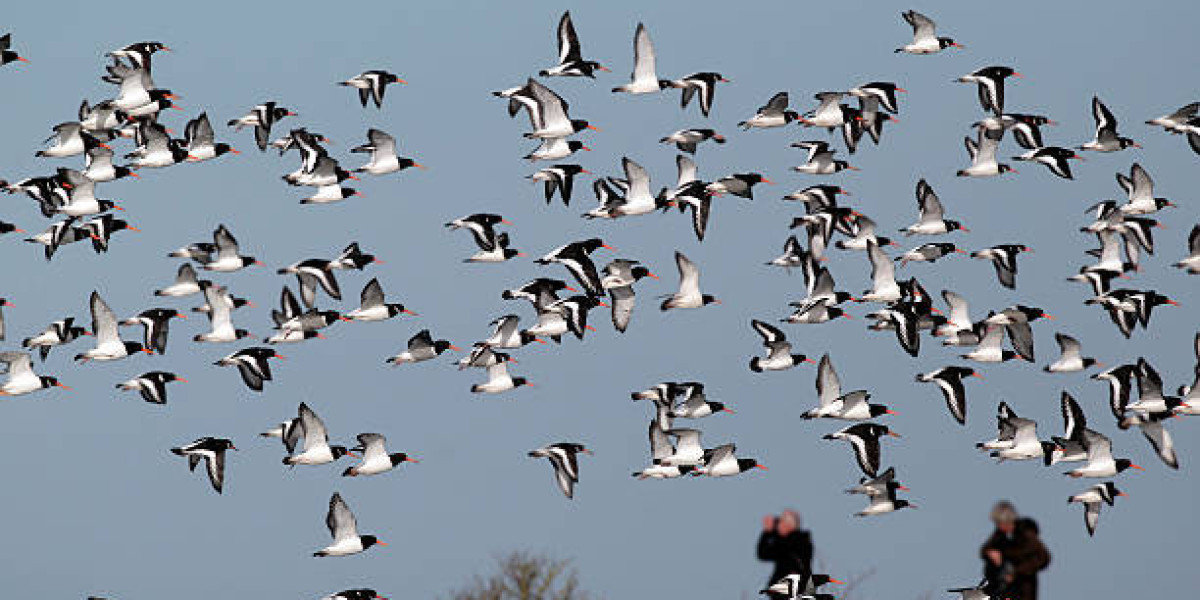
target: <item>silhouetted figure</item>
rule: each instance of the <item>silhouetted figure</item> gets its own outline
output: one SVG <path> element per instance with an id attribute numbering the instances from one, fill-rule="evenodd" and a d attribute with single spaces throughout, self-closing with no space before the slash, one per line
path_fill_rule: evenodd
<path id="1" fill-rule="evenodd" d="M 981 548 L 980 555 L 984 562 L 984 576 L 987 583 L 985 589 L 990 595 L 1011 600 L 1037 600 L 1037 573 L 1049 566 L 1050 554 L 1039 538 L 1039 532 L 1036 522 L 1031 519 L 1019 517 L 1014 507 L 1009 502 L 1000 502 L 992 510 L 991 519 L 995 525 L 995 530 Z"/>
<path id="2" fill-rule="evenodd" d="M 780 516 L 768 515 L 763 518 L 763 529 L 757 545 L 757 555 L 760 560 L 774 563 L 774 568 L 767 585 L 769 585 L 790 574 L 801 574 L 806 579 L 812 574 L 811 565 L 813 554 L 813 548 L 810 533 L 800 528 L 800 515 L 792 510 L 785 510 Z"/>

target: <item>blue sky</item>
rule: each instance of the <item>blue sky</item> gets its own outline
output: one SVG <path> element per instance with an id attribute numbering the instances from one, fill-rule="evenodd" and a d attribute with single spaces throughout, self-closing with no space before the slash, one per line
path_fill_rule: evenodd
<path id="1" fill-rule="evenodd" d="M 334 325 L 327 340 L 288 348 L 264 394 L 253 394 L 214 360 L 244 345 L 194 345 L 204 320 L 176 321 L 167 355 L 78 367 L 69 360 L 86 342 L 58 351 L 38 370 L 61 377 L 75 392 L 45 392 L 0 403 L 0 470 L 6 480 L 5 592 L 11 595 L 207 598 L 229 593 L 266 598 L 313 598 L 348 587 L 371 586 L 392 597 L 431 597 L 457 586 L 507 549 L 534 549 L 574 558 L 587 587 L 608 597 L 728 598 L 754 594 L 769 571 L 752 556 L 762 514 L 789 506 L 802 511 L 823 562 L 839 577 L 874 569 L 863 594 L 907 598 L 975 582 L 990 503 L 1005 497 L 1038 520 L 1055 560 L 1042 579 L 1045 597 L 1124 598 L 1149 587 L 1168 596 L 1196 588 L 1189 566 L 1200 524 L 1186 512 L 1195 493 L 1196 421 L 1171 423 L 1184 469 L 1169 471 L 1136 433 L 1115 431 L 1106 412 L 1107 389 L 1081 374 L 1052 376 L 1024 363 L 990 366 L 969 390 L 968 426 L 953 424 L 934 386 L 912 382 L 913 374 L 961 361 L 932 342 L 913 360 L 888 335 L 865 331 L 863 320 L 784 328 L 801 352 L 832 355 L 846 387 L 868 389 L 901 414 L 886 421 L 905 438 L 886 442 L 884 462 L 896 466 L 920 509 L 868 521 L 851 517 L 863 501 L 841 493 L 858 475 L 846 445 L 819 439 L 841 424 L 798 419 L 815 401 L 812 366 L 771 374 L 751 374 L 745 364 L 761 347 L 749 319 L 780 319 L 803 293 L 802 279 L 761 265 L 778 254 L 797 208 L 778 199 L 796 188 L 831 181 L 852 191 L 851 203 L 891 231 L 915 221 L 914 183 L 924 176 L 970 232 L 948 237 L 969 250 L 1011 241 L 1029 244 L 1015 292 L 998 287 L 990 265 L 960 257 L 905 267 L 930 290 L 953 289 L 968 298 L 976 317 L 1018 302 L 1042 307 L 1059 319 L 1035 324 L 1039 365 L 1054 359 L 1053 332 L 1067 331 L 1108 364 L 1148 357 L 1172 388 L 1192 381 L 1195 281 L 1168 266 L 1185 252 L 1187 232 L 1197 220 L 1194 155 L 1183 140 L 1141 124 L 1197 98 L 1178 72 L 1200 8 L 1152 3 L 1137 11 L 1079 3 L 1010 3 L 990 13 L 956 1 L 882 7 L 879 3 L 569 3 L 586 55 L 614 69 L 596 80 L 546 80 L 600 131 L 581 136 L 595 151 L 576 156 L 591 171 L 618 176 L 622 155 L 646 165 L 656 187 L 674 181 L 674 150 L 656 141 L 680 127 L 711 126 L 730 138 L 724 146 L 705 145 L 696 156 L 702 178 L 756 169 L 780 184 L 756 188 L 756 201 L 718 198 L 705 243 L 696 243 L 687 220 L 672 213 L 606 223 L 578 218 L 591 204 L 585 177 L 570 208 L 545 204 L 528 180 L 526 120 L 509 120 L 491 94 L 553 64 L 560 3 L 389 3 L 258 5 L 214 2 L 197 7 L 107 11 L 88 3 L 25 3 L 6 12 L 15 47 L 33 62 L 0 69 L 6 97 L 0 177 L 12 180 L 83 162 L 32 157 L 53 124 L 73 119 L 80 100 L 110 98 L 116 89 L 99 81 L 106 51 L 143 39 L 163 40 L 176 51 L 155 57 L 155 82 L 178 93 L 185 111 L 163 118 L 177 132 L 202 109 L 242 154 L 98 186 L 99 196 L 119 201 L 142 233 L 119 233 L 107 256 L 68 246 L 49 264 L 16 234 L 0 239 L 9 348 L 65 314 L 87 321 L 87 295 L 96 288 L 122 317 L 153 306 L 191 307 L 198 299 L 154 299 L 178 267 L 167 251 L 207 237 L 222 222 L 267 266 L 214 278 L 259 305 L 235 313 L 235 323 L 263 336 L 284 278 L 273 270 L 302 258 L 331 256 L 352 239 L 387 262 L 340 278 L 346 311 L 371 276 L 419 315 L 381 323 Z M 528 305 L 500 301 L 499 292 L 536 276 L 565 277 L 565 271 L 522 259 L 499 265 L 463 265 L 473 249 L 468 235 L 441 227 L 453 218 L 484 210 L 512 219 L 513 245 L 537 256 L 567 241 L 597 236 L 665 276 L 642 284 L 631 329 L 618 335 L 599 312 L 588 339 L 521 351 L 513 370 L 537 385 L 493 398 L 468 393 L 479 374 L 457 372 L 443 360 L 391 369 L 382 363 L 422 327 L 464 346 L 487 335 L 489 320 L 514 311 L 531 323 Z M 1130 285 L 1158 289 L 1184 304 L 1156 311 L 1151 328 L 1125 341 L 1067 277 L 1086 261 L 1085 207 L 1120 194 L 1112 175 L 1139 160 L 1179 208 L 1163 212 L 1158 251 Z M 1069 183 L 1032 164 L 1010 177 L 964 181 L 953 174 L 968 163 L 961 139 L 981 114 L 972 89 L 951 79 L 991 63 L 1013 65 L 1026 76 L 1008 86 L 1008 110 L 1046 114 L 1062 124 L 1044 131 L 1049 143 L 1074 146 L 1091 138 L 1090 98 L 1098 93 L 1144 150 L 1089 156 Z M 1094 540 L 1065 498 L 1087 486 L 1035 464 L 992 464 L 971 446 L 993 435 L 997 400 L 1040 422 L 1043 437 L 1059 429 L 1058 396 L 1071 390 L 1097 427 L 1148 470 L 1118 477 L 1129 496 L 1104 513 Z M 788 171 L 804 157 L 788 143 L 827 135 L 794 127 L 744 133 L 734 127 L 777 91 L 790 90 L 793 108 L 808 109 L 812 93 L 889 79 L 910 90 L 881 146 L 864 147 L 850 159 L 863 170 L 820 179 Z M 303 192 L 280 181 L 297 159 L 256 152 L 249 131 L 235 134 L 220 125 L 266 99 L 301 113 L 280 127 L 306 126 L 335 140 L 329 151 L 352 167 L 368 126 L 392 132 L 404 153 L 431 167 L 354 183 L 367 196 L 334 206 L 299 206 Z M 724 480 L 634 481 L 628 474 L 645 465 L 648 406 L 630 403 L 628 393 L 668 379 L 705 381 L 712 396 L 739 411 L 698 422 L 708 445 L 731 441 L 771 469 Z M 285 470 L 278 443 L 255 434 L 292 415 L 302 400 L 314 407 L 339 441 L 373 430 L 423 462 L 383 476 L 348 481 L 337 466 Z M 679 108 L 677 91 L 642 98 L 609 94 L 632 69 L 631 37 L 639 20 L 650 28 L 663 78 L 713 69 L 725 75 L 710 119 Z M 367 531 L 392 544 L 352 558 L 317 560 L 310 553 L 328 543 L 323 516 L 331 492 L 340 490 Z M 234 439 L 222 497 L 166 449 L 208 434 Z M 695 311 L 657 312 L 653 296 L 673 291 L 676 249 L 698 262 L 703 288 L 724 303 Z M 559 495 L 547 465 L 524 452 L 559 439 L 589 444 L 574 502 Z M 899 13 L 912 7 L 928 14 L 967 49 L 926 58 L 892 54 L 910 35 Z M 390 88 L 382 110 L 360 108 L 354 93 L 333 83 L 370 67 L 395 71 L 411 85 Z M 151 406 L 113 384 L 153 368 L 175 371 L 192 382 L 172 387 L 168 406 Z M 840 287 L 854 293 L 870 286 L 863 255 L 832 251 L 830 264 Z M 9 197 L 0 218 L 39 232 L 47 224 L 24 197 Z"/>

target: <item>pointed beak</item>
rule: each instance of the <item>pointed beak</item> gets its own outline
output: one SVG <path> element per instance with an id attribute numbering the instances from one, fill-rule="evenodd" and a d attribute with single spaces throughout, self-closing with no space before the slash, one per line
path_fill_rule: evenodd
<path id="1" fill-rule="evenodd" d="M 1130 468 L 1132 468 L 1144 471 L 1145 469 L 1142 467 L 1138 465 L 1134 464 L 1130 464 Z"/>
<path id="2" fill-rule="evenodd" d="M 178 376 L 175 380 L 176 382 L 183 383 L 189 383 L 189 381 L 187 379 L 183 378 L 178 378 Z"/>
<path id="3" fill-rule="evenodd" d="M 589 124 L 584 128 L 596 131 L 601 131 L 601 129 L 595 126 Z"/>
<path id="4" fill-rule="evenodd" d="M 760 180 L 764 183 L 770 184 L 771 185 L 775 185 L 775 182 L 772 181 L 764 177 Z"/>
<path id="5" fill-rule="evenodd" d="M 661 278 L 655 274 L 648 272 L 646 274 L 647 276 L 657 280 Z"/>
<path id="6" fill-rule="evenodd" d="M 613 247 L 607 244 L 601 244 L 601 248 L 602 247 L 611 251 L 616 251 L 616 248 Z"/>
<path id="7" fill-rule="evenodd" d="M 892 437 L 899 438 L 903 437 L 901 435 L 895 432 L 889 431 L 887 435 L 891 436 Z"/>
<path id="8" fill-rule="evenodd" d="M 455 351 L 461 351 L 461 348 L 455 345 L 451 344 L 447 346 L 449 347 L 448 348 Z"/>
<path id="9" fill-rule="evenodd" d="M 55 386 L 66 390 L 71 391 L 74 389 L 62 383 L 56 383 Z"/>
<path id="10" fill-rule="evenodd" d="M 418 316 L 419 313 L 417 313 L 408 309 L 405 309 L 400 312 L 414 316 Z"/>
<path id="11" fill-rule="evenodd" d="M 272 356 L 268 358 L 276 358 L 282 360 L 286 360 L 286 357 L 283 355 L 277 353 Z"/>
<path id="12" fill-rule="evenodd" d="M 769 470 L 768 467 L 765 466 L 760 464 L 756 464 L 755 467 L 759 469 L 765 470 Z"/>
<path id="13" fill-rule="evenodd" d="M 839 580 L 831 578 L 830 577 L 829 582 L 830 583 L 841 585 L 845 585 L 847 583 L 846 582 Z M 903 489 L 907 490 L 907 488 L 900 487 L 902 488 L 899 489 Z"/>
<path id="14" fill-rule="evenodd" d="M 721 412 L 725 412 L 731 414 L 736 414 L 736 412 L 735 411 L 731 409 L 726 407 L 727 408 L 722 408 Z"/>

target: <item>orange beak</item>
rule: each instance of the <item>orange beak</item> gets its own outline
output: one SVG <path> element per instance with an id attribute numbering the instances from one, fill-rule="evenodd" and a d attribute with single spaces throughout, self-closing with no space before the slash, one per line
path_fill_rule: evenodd
<path id="1" fill-rule="evenodd" d="M 601 129 L 592 125 L 588 125 L 584 128 L 596 131 L 601 131 Z"/>
<path id="2" fill-rule="evenodd" d="M 74 389 L 62 383 L 56 383 L 56 386 L 65 390 L 66 390 L 70 391 Z"/>
<path id="3" fill-rule="evenodd" d="M 177 382 L 184 383 L 188 383 L 190 382 L 186 379 L 182 378 L 176 378 L 175 381 Z"/>

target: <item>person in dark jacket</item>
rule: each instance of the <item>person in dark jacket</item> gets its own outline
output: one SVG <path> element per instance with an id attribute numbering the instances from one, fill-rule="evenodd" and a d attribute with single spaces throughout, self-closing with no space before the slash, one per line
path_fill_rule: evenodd
<path id="1" fill-rule="evenodd" d="M 760 560 L 774 563 L 773 571 L 768 581 L 769 585 L 788 575 L 795 573 L 800 574 L 807 578 L 812 574 L 811 566 L 813 554 L 813 547 L 810 533 L 800 528 L 800 515 L 792 510 L 786 510 L 778 516 L 770 515 L 763 518 L 763 529 L 757 545 L 757 555 Z"/>
<path id="2" fill-rule="evenodd" d="M 1038 587 L 1037 574 L 1049 565 L 1050 554 L 1040 539 L 1037 524 L 1032 519 L 1019 517 L 1014 507 L 1009 502 L 1001 502 L 993 509 L 991 517 L 996 529 L 981 548 L 980 555 L 984 562 L 984 576 L 987 583 L 985 590 L 993 596 L 1015 600 L 1036 600 Z"/>

